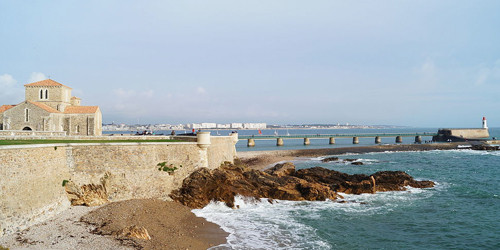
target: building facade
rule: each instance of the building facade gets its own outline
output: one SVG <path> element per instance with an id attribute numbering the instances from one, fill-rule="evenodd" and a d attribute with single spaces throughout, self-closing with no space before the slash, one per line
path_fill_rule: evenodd
<path id="1" fill-rule="evenodd" d="M 50 79 L 24 85 L 25 87 L 25 101 L 15 105 L 6 105 L 0 106 L 0 130 L 20 130 L 43 131 L 54 131 L 58 132 L 65 131 L 67 135 L 72 135 L 95 136 L 102 135 L 102 115 L 98 106 L 80 106 L 81 99 L 76 97 L 71 96 L 71 88 Z"/>

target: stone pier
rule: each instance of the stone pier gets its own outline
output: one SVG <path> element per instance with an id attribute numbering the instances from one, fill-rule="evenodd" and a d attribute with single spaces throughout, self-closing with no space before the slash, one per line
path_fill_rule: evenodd
<path id="1" fill-rule="evenodd" d="M 381 142 L 381 137 L 380 136 L 376 136 L 375 139 L 375 144 L 380 144 Z"/>
<path id="2" fill-rule="evenodd" d="M 353 137 L 353 144 L 359 144 L 359 138 L 357 137 Z"/>
<path id="3" fill-rule="evenodd" d="M 397 136 L 395 142 L 398 143 L 402 143 L 403 141 L 402 136 Z"/>
<path id="4" fill-rule="evenodd" d="M 304 145 L 310 145 L 310 139 L 308 138 L 304 138 Z"/>
<path id="5" fill-rule="evenodd" d="M 277 142 L 276 145 L 279 146 L 283 146 L 284 144 L 283 139 L 281 138 L 277 138 Z"/>
<path id="6" fill-rule="evenodd" d="M 254 147 L 255 145 L 255 140 L 253 139 L 248 139 L 247 146 L 250 147 Z"/>
<path id="7" fill-rule="evenodd" d="M 420 136 L 415 136 L 415 143 L 422 143 L 422 137 Z"/>
<path id="8" fill-rule="evenodd" d="M 335 144 L 335 138 L 334 137 L 330 137 L 329 140 L 329 144 Z"/>

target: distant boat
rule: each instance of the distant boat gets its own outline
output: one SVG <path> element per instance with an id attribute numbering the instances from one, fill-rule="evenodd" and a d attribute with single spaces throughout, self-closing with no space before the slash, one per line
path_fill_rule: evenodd
<path id="1" fill-rule="evenodd" d="M 287 136 L 290 136 L 290 134 L 287 128 Z"/>
<path id="2" fill-rule="evenodd" d="M 274 135 L 278 135 L 277 129 L 276 131 L 275 129 Z"/>

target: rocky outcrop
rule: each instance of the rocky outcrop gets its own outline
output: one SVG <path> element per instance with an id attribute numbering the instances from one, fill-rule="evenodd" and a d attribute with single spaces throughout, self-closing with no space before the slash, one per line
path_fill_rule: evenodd
<path id="1" fill-rule="evenodd" d="M 336 171 L 318 167 L 296 170 L 292 163 L 279 164 L 265 171 L 252 170 L 244 166 L 226 163 L 217 169 L 211 170 L 204 168 L 197 170 L 185 179 L 181 188 L 173 191 L 170 195 L 172 199 L 192 208 L 201 208 L 205 206 L 211 201 L 218 201 L 225 202 L 227 206 L 234 207 L 234 196 L 239 195 L 256 198 L 265 198 L 287 200 L 300 200 L 323 201 L 327 199 L 334 200 L 341 196 L 336 193 L 341 192 L 350 194 L 373 193 L 380 191 L 397 191 L 406 190 L 405 186 L 420 187 L 418 188 L 431 187 L 435 184 L 430 181 L 415 181 L 412 177 L 401 171 L 390 171 L 378 172 L 370 176 L 360 174 L 350 175 Z"/>
<path id="2" fill-rule="evenodd" d="M 83 205 L 84 206 L 98 206 L 109 202 L 107 198 L 108 197 L 105 186 L 102 184 L 87 184 L 80 186 L 76 185 L 74 182 L 70 181 L 64 184 L 65 189 L 68 198 L 73 206 Z"/>
<path id="3" fill-rule="evenodd" d="M 107 191 L 109 186 L 109 180 L 111 176 L 111 172 L 106 172 L 100 180 L 100 184 L 86 184 L 79 186 L 71 180 L 67 180 L 63 181 L 63 185 L 65 189 L 67 196 L 70 201 L 72 206 L 76 206 L 80 205 L 87 206 L 98 206 L 109 202 L 108 197 L 109 196 Z"/>

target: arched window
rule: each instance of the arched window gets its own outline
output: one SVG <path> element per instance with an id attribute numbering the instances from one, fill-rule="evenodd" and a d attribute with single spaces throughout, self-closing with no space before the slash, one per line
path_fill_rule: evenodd
<path id="1" fill-rule="evenodd" d="M 43 99 L 43 91 L 41 88 L 40 93 L 40 99 Z"/>
<path id="2" fill-rule="evenodd" d="M 48 91 L 46 88 L 45 93 L 45 99 L 46 99 L 50 98 L 48 96 Z"/>
<path id="3" fill-rule="evenodd" d="M 80 133 L 80 127 L 78 124 L 76 127 L 76 133 Z"/>
<path id="4" fill-rule="evenodd" d="M 25 122 L 29 122 L 29 109 L 25 109 Z"/>

